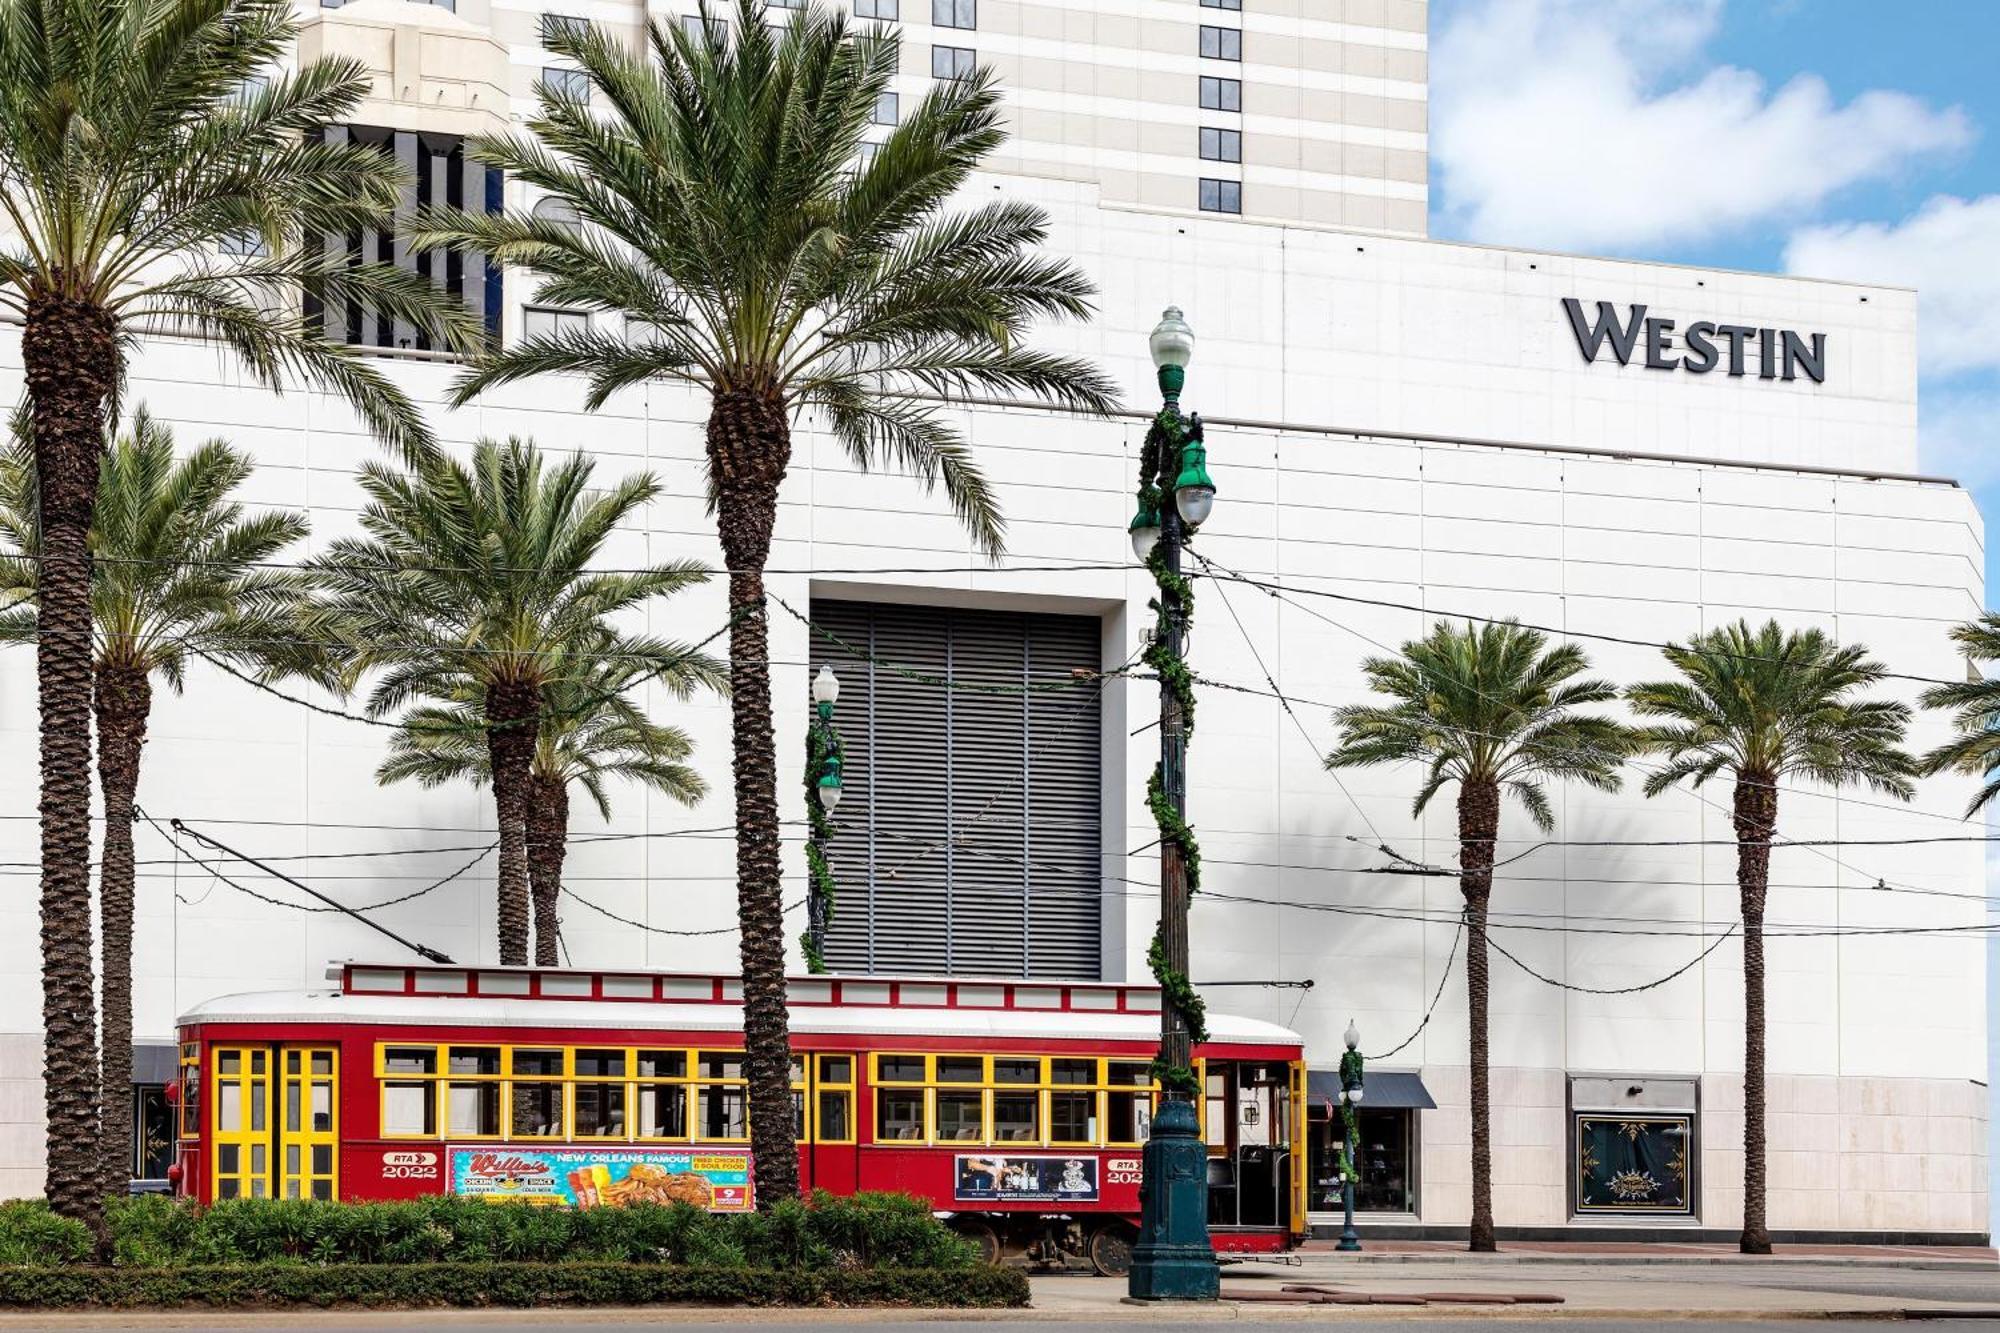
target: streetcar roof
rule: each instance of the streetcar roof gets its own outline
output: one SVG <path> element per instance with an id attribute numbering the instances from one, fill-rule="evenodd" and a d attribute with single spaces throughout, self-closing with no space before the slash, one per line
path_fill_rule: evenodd
<path id="1" fill-rule="evenodd" d="M 253 992 L 222 996 L 199 1003 L 181 1015 L 178 1024 L 341 1024 L 424 1027 L 598 1029 L 742 1032 L 741 1005 L 610 1000 L 565 1000 L 498 997 L 375 995 L 322 990 Z M 791 1031 L 804 1034 L 858 1034 L 891 1037 L 984 1037 L 1035 1040 L 1091 1038 L 1143 1042 L 1157 1040 L 1160 1022 L 1158 1013 L 837 1005 L 797 1005 L 788 1010 Z M 1302 1046 L 1302 1036 L 1287 1028 L 1260 1020 L 1212 1012 L 1206 1017 L 1211 1043 Z"/>

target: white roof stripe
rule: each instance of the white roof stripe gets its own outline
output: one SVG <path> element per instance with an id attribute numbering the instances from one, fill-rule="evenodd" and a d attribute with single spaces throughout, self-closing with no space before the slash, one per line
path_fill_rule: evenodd
<path id="1" fill-rule="evenodd" d="M 180 1025 L 315 1023 L 467 1027 L 542 1027 L 584 1029 L 645 1029 L 741 1032 L 743 1014 L 737 1005 L 650 1002 L 534 1000 L 494 997 L 353 995 L 327 991 L 275 991 L 222 996 L 194 1006 L 179 1018 Z M 1159 1035 L 1157 1014 L 1019 1010 L 809 1005 L 790 1009 L 790 1029 L 807 1034 L 851 1033 L 873 1035 L 1151 1041 Z M 1291 1030 L 1259 1020 L 1212 1013 L 1207 1018 L 1212 1042 L 1302 1046 L 1302 1038 Z"/>

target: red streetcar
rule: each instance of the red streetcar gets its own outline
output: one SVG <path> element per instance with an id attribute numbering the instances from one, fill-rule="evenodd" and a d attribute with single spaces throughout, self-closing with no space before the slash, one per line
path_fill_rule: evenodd
<path id="1" fill-rule="evenodd" d="M 176 1190 L 204 1201 L 232 1197 L 390 1199 L 442 1193 L 576 1206 L 677 1200 L 720 1211 L 752 1208 L 739 982 L 728 975 L 346 963 L 328 968 L 337 989 L 233 995 L 182 1015 Z M 1157 1045 L 1159 993 L 1152 986 L 1001 979 L 807 976 L 790 980 L 793 1104 L 802 1183 L 807 1189 L 904 1191 L 923 1198 L 992 1256 L 1024 1252 L 1045 1262 L 1080 1254 L 1104 1273 L 1123 1272 L 1136 1231 L 1141 1152 L 1156 1099 L 1148 1068 Z M 1196 1051 L 1209 1164 L 1211 1231 L 1218 1252 L 1286 1251 L 1305 1236 L 1304 1071 L 1300 1036 L 1270 1023 L 1211 1014 L 1211 1040 Z"/>

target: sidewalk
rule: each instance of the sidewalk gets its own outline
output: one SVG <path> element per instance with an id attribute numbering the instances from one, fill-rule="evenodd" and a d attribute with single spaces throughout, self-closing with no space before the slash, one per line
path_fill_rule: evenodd
<path id="1" fill-rule="evenodd" d="M 1577 1263 L 1613 1259 L 1629 1265 L 1721 1263 L 1759 1265 L 1782 1263 L 1863 1267 L 1875 1266 L 1917 1269 L 2000 1266 L 2000 1253 L 1994 1247 L 1866 1245 L 1861 1244 L 1777 1245 L 1770 1256 L 1743 1255 L 1732 1242 L 1661 1242 L 1503 1241 L 1499 1254 L 1474 1255 L 1459 1241 L 1375 1241 L 1364 1237 L 1360 1254 L 1341 1254 L 1333 1241 L 1311 1240 L 1302 1247 L 1301 1254 L 1352 1263 L 1466 1262 Z"/>
<path id="2" fill-rule="evenodd" d="M 611 1309 L 462 1310 L 409 1313 L 346 1311 L 0 1314 L 0 1333 L 11 1329 L 232 1328 L 243 1330 L 384 1329 L 424 1326 L 537 1330 L 696 1324 L 875 1327 L 916 1322 L 1032 1322 L 1107 1325 L 1265 1324 L 1487 1319 L 1536 1324 L 1579 1319 L 1620 1321 L 1965 1318 L 2000 1319 L 2000 1266 L 1992 1251 L 1903 1247 L 1802 1247 L 1767 1258 L 1747 1258 L 1716 1245 L 1618 1247 L 1554 1244 L 1510 1246 L 1500 1255 L 1472 1255 L 1445 1245 L 1384 1244 L 1356 1256 L 1312 1246 L 1293 1263 L 1235 1263 L 1222 1270 L 1223 1301 L 1208 1305 L 1140 1306 L 1125 1301 L 1125 1281 L 1073 1274 L 1032 1277 L 1033 1308 L 1024 1311 Z M 1286 1287 L 1328 1288 L 1348 1297 L 1404 1298 L 1425 1295 L 1444 1304 L 1299 1305 L 1286 1303 Z M 1519 1305 L 1480 1300 L 1481 1296 L 1560 1298 L 1557 1304 Z"/>

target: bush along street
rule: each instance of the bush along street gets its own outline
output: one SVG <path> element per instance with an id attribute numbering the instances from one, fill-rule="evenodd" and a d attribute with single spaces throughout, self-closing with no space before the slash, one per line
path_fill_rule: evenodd
<path id="1" fill-rule="evenodd" d="M 574 1210 L 440 1198 L 399 1203 L 234 1200 L 203 1208 L 155 1197 L 116 1201 L 106 1210 L 113 1264 L 92 1266 L 93 1239 L 85 1227 L 36 1203 L 0 1204 L 0 1308 L 280 1305 L 795 1304 L 883 1304 L 992 1307 L 1025 1305 L 1028 1287 L 1019 1274 L 978 1264 L 971 1249 L 916 1200 L 894 1195 L 822 1196 L 753 1214 L 713 1215 L 682 1204 Z"/>

